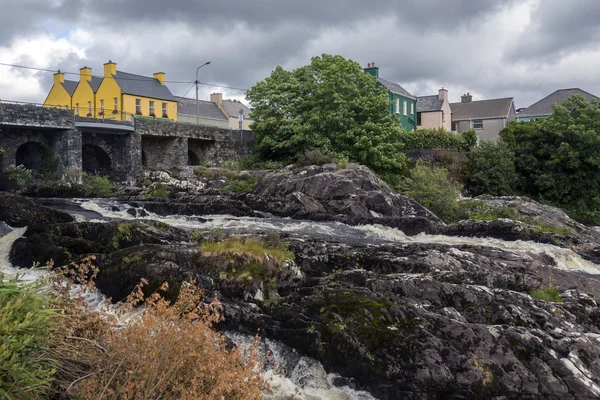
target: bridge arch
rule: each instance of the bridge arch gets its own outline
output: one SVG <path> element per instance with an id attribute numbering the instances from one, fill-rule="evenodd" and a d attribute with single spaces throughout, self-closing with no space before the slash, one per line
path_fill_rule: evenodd
<path id="1" fill-rule="evenodd" d="M 188 162 L 187 164 L 191 166 L 196 166 L 200 165 L 200 158 L 194 151 L 190 150 L 188 150 Z"/>
<path id="2" fill-rule="evenodd" d="M 92 144 L 84 144 L 82 147 L 82 169 L 84 172 L 107 175 L 112 171 L 112 160 L 106 151 L 99 146 Z"/>
<path id="3" fill-rule="evenodd" d="M 50 150 L 40 142 L 32 141 L 27 141 L 19 146 L 16 151 L 15 160 L 15 166 L 23 165 L 25 168 L 38 171 L 42 168 L 44 163 L 52 154 Z"/>

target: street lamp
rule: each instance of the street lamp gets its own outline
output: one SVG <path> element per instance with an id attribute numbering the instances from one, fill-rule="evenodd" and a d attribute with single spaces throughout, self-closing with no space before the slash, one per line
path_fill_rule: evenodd
<path id="1" fill-rule="evenodd" d="M 196 78 L 195 82 L 196 88 L 196 104 L 197 124 L 199 124 L 199 110 L 198 91 L 198 83 L 199 85 L 198 77 L 198 73 L 199 69 L 206 65 L 210 65 L 210 61 L 209 61 L 198 67 L 196 71 Z"/>

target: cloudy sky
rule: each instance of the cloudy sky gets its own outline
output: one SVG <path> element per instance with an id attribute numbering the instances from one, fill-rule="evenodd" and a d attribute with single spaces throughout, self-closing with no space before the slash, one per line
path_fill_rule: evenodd
<path id="1" fill-rule="evenodd" d="M 192 87 L 197 67 L 207 61 L 212 63 L 200 70 L 200 81 L 220 86 L 202 86 L 200 97 L 206 99 L 212 91 L 222 91 L 225 98 L 243 99 L 245 92 L 224 87 L 247 88 L 268 76 L 277 64 L 290 69 L 309 63 L 311 57 L 325 53 L 338 54 L 361 63 L 376 62 L 380 69 L 380 76 L 399 83 L 415 95 L 435 94 L 442 85 L 448 89 L 452 101 L 458 101 L 462 93 L 469 91 L 478 99 L 513 96 L 518 107 L 524 107 L 559 88 L 578 87 L 600 96 L 600 0 L 594 0 L 301 0 L 101 0 L 0 0 L 0 62 L 75 73 L 84 65 L 92 67 L 94 75 L 102 75 L 102 63 L 114 60 L 119 70 L 146 75 L 159 71 L 166 72 L 167 80 L 187 82 L 167 84 L 175 95 L 195 96 Z M 0 66 L 0 99 L 43 102 L 52 84 L 52 73 Z M 77 80 L 77 75 L 67 75 L 67 79 Z"/>

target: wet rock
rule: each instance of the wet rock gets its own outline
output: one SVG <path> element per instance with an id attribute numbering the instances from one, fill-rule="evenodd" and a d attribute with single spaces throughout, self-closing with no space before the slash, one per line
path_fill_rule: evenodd
<path id="1" fill-rule="evenodd" d="M 0 193 L 0 220 L 13 227 L 20 227 L 61 223 L 72 222 L 73 218 L 69 214 L 51 209 L 41 206 L 26 198 L 21 196 L 5 193 Z"/>

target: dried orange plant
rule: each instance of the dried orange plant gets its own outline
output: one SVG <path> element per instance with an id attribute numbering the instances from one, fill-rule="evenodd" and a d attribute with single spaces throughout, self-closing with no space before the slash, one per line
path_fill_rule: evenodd
<path id="1" fill-rule="evenodd" d="M 249 349 L 229 346 L 225 337 L 211 328 L 222 319 L 219 302 L 205 303 L 202 291 L 191 282 L 183 285 L 176 301 L 172 303 L 160 296 L 167 288 L 167 283 L 145 300 L 141 289 L 147 282 L 143 280 L 120 307 L 118 318 L 135 312 L 137 317 L 123 325 L 90 310 L 78 303 L 63 304 L 67 311 L 63 322 L 59 321 L 56 331 L 56 346 L 51 350 L 61 363 L 57 373 L 55 393 L 62 392 L 79 399 L 154 399 L 243 400 L 262 399 L 262 394 L 269 389 L 261 373 L 261 362 L 256 343 Z M 81 284 L 97 273 L 92 259 L 85 259 L 79 266 L 72 264 L 61 272 Z M 69 285 L 62 283 L 56 286 L 65 293 Z"/>

